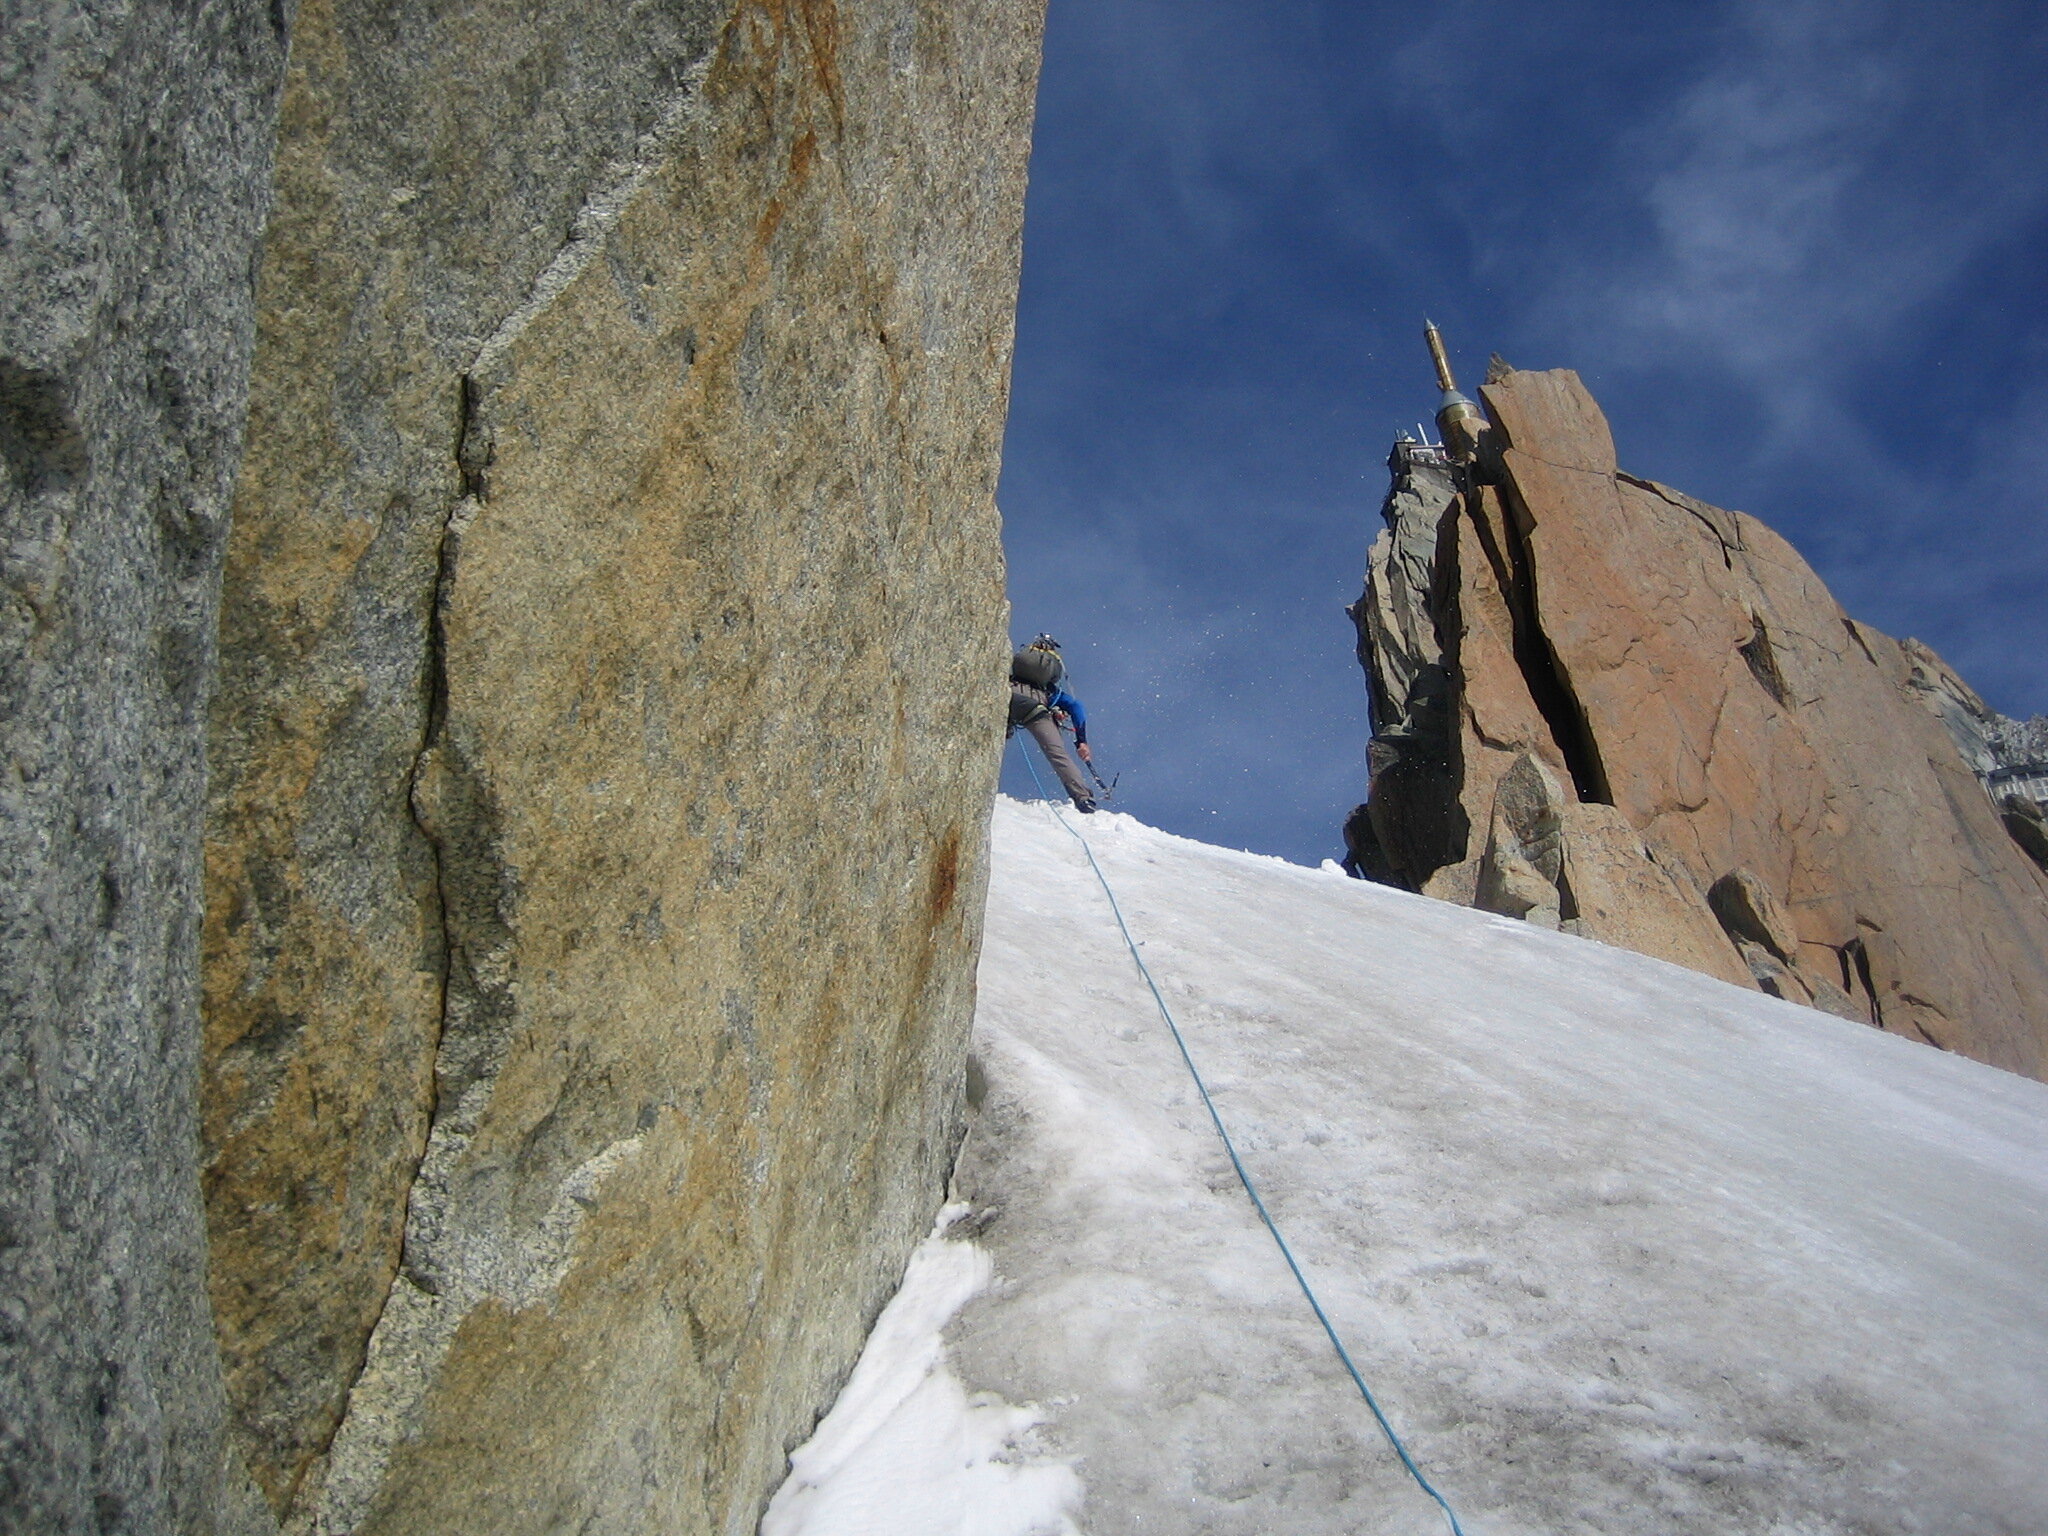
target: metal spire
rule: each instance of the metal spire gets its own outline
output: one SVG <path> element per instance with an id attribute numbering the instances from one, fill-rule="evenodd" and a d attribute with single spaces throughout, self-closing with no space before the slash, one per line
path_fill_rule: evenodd
<path id="1" fill-rule="evenodd" d="M 1436 421 L 1441 438 L 1459 458 L 1470 457 L 1476 449 L 1479 435 L 1488 424 L 1478 406 L 1457 390 L 1440 332 L 1433 322 L 1426 319 L 1424 337 L 1429 349 L 1442 395 Z"/>
<path id="2" fill-rule="evenodd" d="M 1424 336 L 1432 357 L 1440 390 L 1448 394 L 1456 392 L 1451 368 L 1443 344 L 1440 332 L 1433 321 L 1426 319 Z"/>

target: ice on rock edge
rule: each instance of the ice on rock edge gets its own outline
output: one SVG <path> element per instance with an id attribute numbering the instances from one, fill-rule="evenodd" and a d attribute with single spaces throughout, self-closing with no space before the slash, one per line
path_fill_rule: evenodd
<path id="1" fill-rule="evenodd" d="M 1068 1463 L 1034 1457 L 1026 1438 L 1045 1418 L 1036 1408 L 1013 1406 L 988 1393 L 968 1394 L 949 1367 L 942 1332 L 961 1307 L 989 1286 L 993 1267 L 988 1255 L 969 1241 L 948 1238 L 947 1229 L 969 1209 L 960 1202 L 943 1208 L 933 1231 L 912 1254 L 901 1287 L 877 1320 L 864 1353 L 830 1413 L 790 1459 L 790 1475 L 774 1497 L 760 1527 L 760 1536 L 1080 1536 L 1069 1512 L 1081 1501 L 1081 1482 Z"/>

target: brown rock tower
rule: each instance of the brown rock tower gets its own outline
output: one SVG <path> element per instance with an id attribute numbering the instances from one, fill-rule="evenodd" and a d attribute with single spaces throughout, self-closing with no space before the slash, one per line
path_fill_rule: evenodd
<path id="1" fill-rule="evenodd" d="M 1465 443 L 1395 445 L 1394 483 L 1355 618 L 1375 708 L 1371 800 L 1349 827 L 1356 865 L 1394 883 L 1614 943 L 1877 1025 L 2032 1077 L 2048 1076 L 2048 879 L 2017 843 L 1940 717 L 1921 645 L 1895 641 L 1846 616 L 1800 556 L 1760 522 L 1619 471 L 1606 420 L 1574 373 L 1495 369 L 1481 393 L 1489 420 Z"/>

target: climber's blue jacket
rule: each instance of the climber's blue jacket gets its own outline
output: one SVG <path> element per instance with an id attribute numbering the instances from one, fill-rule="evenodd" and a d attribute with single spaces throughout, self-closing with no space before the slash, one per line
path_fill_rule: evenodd
<path id="1" fill-rule="evenodd" d="M 1085 709 L 1080 700 L 1056 685 L 1050 692 L 1047 699 L 1048 707 L 1064 712 L 1069 718 L 1073 726 L 1076 742 L 1086 743 L 1086 718 Z"/>

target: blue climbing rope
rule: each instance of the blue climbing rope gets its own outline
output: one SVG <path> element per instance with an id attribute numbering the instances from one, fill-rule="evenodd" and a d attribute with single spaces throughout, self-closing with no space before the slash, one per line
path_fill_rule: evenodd
<path id="1" fill-rule="evenodd" d="M 1450 1502 L 1430 1482 L 1409 1453 L 1359 1371 L 1242 1162 L 1188 1046 L 1134 940 L 1114 892 L 1084 835 L 1068 822 L 1046 790 L 1028 751 L 1019 751 L 1035 786 L 1060 826 L 1079 842 L 1112 910 L 1122 936 L 1191 1075 L 1234 1170 L 1343 1365 L 1394 1452 L 1413 1480 L 1440 1508 L 1454 1536 L 1465 1536 Z"/>

